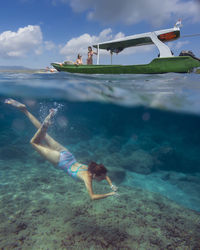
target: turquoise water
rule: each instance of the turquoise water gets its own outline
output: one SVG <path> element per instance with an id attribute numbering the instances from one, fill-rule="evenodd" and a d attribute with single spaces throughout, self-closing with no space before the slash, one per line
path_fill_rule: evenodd
<path id="1" fill-rule="evenodd" d="M 118 168 L 123 172 L 122 176 L 117 176 L 113 181 L 120 185 L 137 185 L 152 191 L 159 192 L 187 207 L 200 211 L 200 199 L 197 194 L 200 190 L 200 115 L 199 101 L 200 97 L 200 82 L 199 75 L 193 74 L 174 74 L 135 76 L 104 76 L 98 75 L 92 76 L 84 75 L 60 74 L 0 73 L 0 92 L 1 96 L 0 113 L 1 127 L 0 154 L 1 160 L 6 162 L 12 159 L 32 161 L 27 156 L 33 150 L 29 145 L 29 141 L 35 130 L 28 120 L 19 112 L 3 103 L 5 98 L 11 97 L 27 104 L 31 112 L 42 121 L 48 113 L 49 108 L 57 107 L 58 111 L 53 125 L 50 130 L 54 138 L 70 149 L 79 160 L 88 163 L 92 160 L 104 163 L 108 167 Z M 20 152 L 21 148 L 25 151 L 25 156 Z M 189 197 L 194 195 L 194 199 Z"/>
<path id="2" fill-rule="evenodd" d="M 27 73 L 0 73 L 0 142 L 1 194 L 4 199 L 5 204 L 11 204 L 9 209 L 14 206 L 5 193 L 9 192 L 9 198 L 26 197 L 22 206 L 34 203 L 35 193 L 29 196 L 30 192 L 36 190 L 44 192 L 44 196 L 48 194 L 48 187 L 44 188 L 45 182 L 50 189 L 51 183 L 48 179 L 53 181 L 54 172 L 59 184 L 59 177 L 64 175 L 45 162 L 32 148 L 29 143 L 36 130 L 27 118 L 20 112 L 14 108 L 4 104 L 4 99 L 10 97 L 26 104 L 29 110 L 42 122 L 51 107 L 59 108 L 49 132 L 54 138 L 69 149 L 79 161 L 87 164 L 92 160 L 103 164 L 108 168 L 111 179 L 118 186 L 120 195 L 120 189 L 139 188 L 164 196 L 185 208 L 200 211 L 200 82 L 199 74 L 183 74 L 112 76 L 92 76 L 57 73 L 53 74 Z M 14 185 L 17 183 L 26 188 L 27 192 L 17 195 L 14 191 Z M 76 197 L 77 190 L 72 189 L 69 195 Z M 33 181 L 28 185 L 23 176 Z M 62 196 L 65 196 L 67 191 L 63 191 Z M 83 192 L 85 199 L 89 197 Z M 71 178 L 66 176 L 66 182 Z"/>

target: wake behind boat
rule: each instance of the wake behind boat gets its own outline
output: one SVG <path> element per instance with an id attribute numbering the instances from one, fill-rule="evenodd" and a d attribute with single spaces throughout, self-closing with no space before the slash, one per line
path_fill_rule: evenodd
<path id="1" fill-rule="evenodd" d="M 72 73 L 93 74 L 156 74 L 173 72 L 178 73 L 187 73 L 193 71 L 194 68 L 200 67 L 200 63 L 199 59 L 186 54 L 187 55 L 175 56 L 173 55 L 170 49 L 164 42 L 174 41 L 180 37 L 180 22 L 178 26 L 177 23 L 173 28 L 129 36 L 122 38 L 93 45 L 97 50 L 97 65 L 75 65 L 67 62 L 63 63 L 54 63 L 50 64 L 58 71 L 63 71 Z M 100 56 L 100 51 L 101 49 L 109 51 L 112 57 L 112 53 L 119 53 L 125 49 L 131 47 L 150 45 L 150 44 L 154 44 L 158 48 L 159 52 L 159 57 L 152 60 L 149 64 L 135 65 L 103 65 L 99 64 Z"/>

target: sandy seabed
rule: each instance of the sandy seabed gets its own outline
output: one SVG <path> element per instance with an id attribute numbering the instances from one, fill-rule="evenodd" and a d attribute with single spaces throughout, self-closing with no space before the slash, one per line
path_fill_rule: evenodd
<path id="1" fill-rule="evenodd" d="M 200 213 L 184 208 L 158 194 L 140 189 L 126 186 L 119 186 L 119 196 L 109 197 L 105 199 L 95 201 L 91 201 L 86 191 L 83 183 L 74 181 L 71 177 L 67 176 L 61 171 L 57 170 L 50 164 L 44 161 L 34 151 L 31 163 L 14 160 L 6 161 L 0 161 L 1 174 L 0 195 L 0 250 L 15 249 L 33 249 L 37 250 L 66 249 L 178 249 L 182 250 L 191 249 L 196 250 L 200 249 Z M 94 183 L 94 189 L 96 193 L 102 193 L 110 191 L 109 187 L 103 183 Z"/>

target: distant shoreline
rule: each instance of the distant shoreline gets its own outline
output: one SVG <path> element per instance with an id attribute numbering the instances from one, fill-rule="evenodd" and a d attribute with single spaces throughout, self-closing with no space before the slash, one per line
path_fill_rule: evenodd
<path id="1" fill-rule="evenodd" d="M 44 69 L 0 69 L 0 73 L 45 73 L 48 72 Z"/>

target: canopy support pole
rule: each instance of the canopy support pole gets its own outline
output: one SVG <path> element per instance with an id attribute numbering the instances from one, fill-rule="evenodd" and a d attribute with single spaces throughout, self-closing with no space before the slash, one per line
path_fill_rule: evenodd
<path id="1" fill-rule="evenodd" d="M 172 53 L 168 46 L 166 45 L 158 39 L 156 34 L 154 33 L 156 32 L 152 32 L 150 35 L 150 37 L 152 41 L 156 46 L 158 49 L 160 53 L 160 57 L 173 57 Z"/>
<path id="2" fill-rule="evenodd" d="M 99 47 L 99 43 L 97 46 L 97 65 L 99 65 L 99 56 L 100 52 Z"/>

